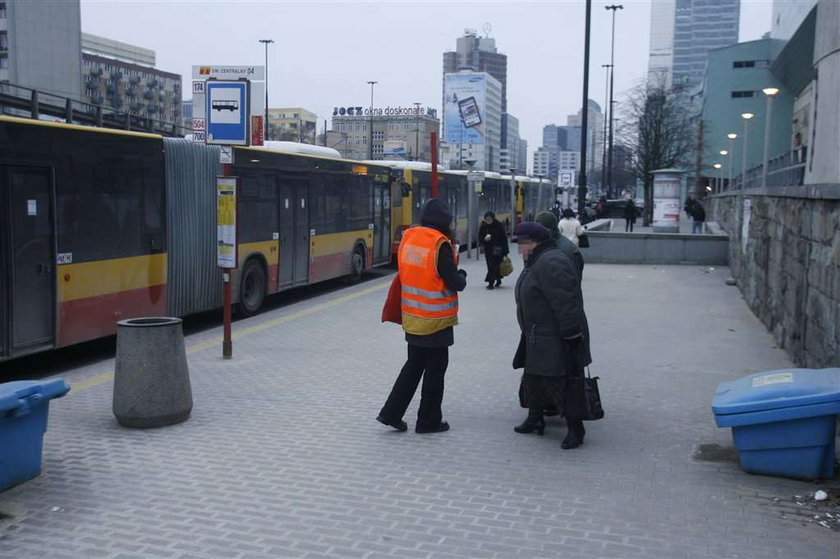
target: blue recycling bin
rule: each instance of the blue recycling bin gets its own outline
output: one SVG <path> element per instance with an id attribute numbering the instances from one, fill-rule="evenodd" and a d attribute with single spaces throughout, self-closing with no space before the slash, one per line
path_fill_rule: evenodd
<path id="1" fill-rule="evenodd" d="M 833 478 L 835 465 L 836 417 L 840 412 L 840 369 L 791 369 L 770 371 L 752 375 L 720 384 L 715 393 L 712 408 L 718 427 L 732 427 L 733 442 L 739 452 L 741 466 L 746 472 L 804 479 Z"/>
<path id="2" fill-rule="evenodd" d="M 16 381 L 0 384 L 0 492 L 8 489 L 40 475 L 43 438 L 46 431 L 50 399 L 63 397 L 71 389 L 62 378 L 45 381 Z"/>

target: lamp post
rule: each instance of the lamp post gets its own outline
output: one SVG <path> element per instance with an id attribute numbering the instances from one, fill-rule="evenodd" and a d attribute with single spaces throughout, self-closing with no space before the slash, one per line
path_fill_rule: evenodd
<path id="1" fill-rule="evenodd" d="M 744 121 L 744 133 L 742 149 L 742 170 L 740 182 L 741 188 L 743 188 L 746 180 L 746 163 L 747 159 L 748 137 L 748 121 L 754 117 L 753 113 L 746 112 L 741 114 L 741 116 Z"/>
<path id="2" fill-rule="evenodd" d="M 614 56 L 615 34 L 615 16 L 618 9 L 623 9 L 623 5 L 609 5 L 604 8 L 612 11 L 612 27 L 610 73 L 609 120 L 609 138 L 607 172 L 607 188 L 608 196 L 612 191 L 612 174 L 613 152 L 613 102 L 614 80 Z"/>
<path id="3" fill-rule="evenodd" d="M 270 39 L 260 39 L 259 42 L 265 44 L 265 99 L 264 122 L 265 139 L 270 141 L 270 132 L 268 119 L 269 105 L 269 99 L 268 90 L 269 78 L 268 55 L 268 45 L 274 43 L 274 41 Z"/>
<path id="4" fill-rule="evenodd" d="M 420 160 L 419 135 L 419 119 L 421 102 L 414 102 L 415 108 L 415 160 L 418 161 Z"/>
<path id="5" fill-rule="evenodd" d="M 477 235 L 478 227 L 474 208 L 475 204 L 474 195 L 475 197 L 475 183 L 472 177 L 472 173 L 477 159 L 468 158 L 464 161 L 468 165 L 467 194 L 467 247 L 467 258 L 470 259 L 471 257 L 473 242 L 473 235 Z M 478 260 L 480 239 L 476 239 L 476 260 Z"/>
<path id="6" fill-rule="evenodd" d="M 722 180 L 722 174 L 721 170 L 722 168 L 722 164 L 718 163 L 716 163 L 712 166 L 718 171 L 718 175 L 716 183 L 717 185 L 717 192 L 721 192 Z"/>
<path id="7" fill-rule="evenodd" d="M 731 189 L 733 188 L 733 170 L 734 144 L 734 140 L 739 136 L 735 133 L 728 133 L 727 136 L 729 140 L 729 184 L 728 188 Z"/>
<path id="8" fill-rule="evenodd" d="M 605 186 L 606 180 L 607 159 L 608 117 L 610 113 L 611 106 L 609 104 L 609 81 L 611 64 L 604 64 L 600 66 L 606 69 L 605 80 L 605 103 L 604 126 L 602 140 L 603 144 L 602 161 L 602 173 L 600 182 L 602 188 Z"/>
<path id="9" fill-rule="evenodd" d="M 516 183 L 515 179 L 516 169 L 514 168 L 510 168 L 511 180 L 510 178 L 511 196 L 511 216 L 510 233 L 512 236 L 516 226 L 516 203 L 517 199 L 516 192 Z"/>
<path id="10" fill-rule="evenodd" d="M 584 57 L 583 70 L 582 105 L 581 134 L 580 169 L 578 192 L 578 213 L 583 214 L 587 188 L 587 182 L 586 167 L 587 159 L 588 117 L 589 73 L 591 22 L 591 0 L 586 0 L 585 7 Z"/>
<path id="11" fill-rule="evenodd" d="M 779 89 L 774 87 L 769 87 L 762 90 L 766 97 L 766 114 L 764 140 L 763 158 L 762 181 L 762 187 L 766 187 L 769 162 L 768 155 L 771 123 L 772 103 L 774 97 L 779 93 Z"/>
<path id="12" fill-rule="evenodd" d="M 379 82 L 375 81 L 367 81 L 367 84 L 370 85 L 371 91 L 371 97 L 369 115 L 369 125 L 370 129 L 369 134 L 369 159 L 373 160 L 373 104 L 374 86 Z"/>
<path id="13" fill-rule="evenodd" d="M 720 155 L 725 156 L 729 154 L 729 151 L 727 150 L 720 150 Z M 722 179 L 721 182 L 721 187 L 719 192 L 723 191 L 724 190 L 723 185 L 724 187 L 724 180 L 726 179 Z"/>

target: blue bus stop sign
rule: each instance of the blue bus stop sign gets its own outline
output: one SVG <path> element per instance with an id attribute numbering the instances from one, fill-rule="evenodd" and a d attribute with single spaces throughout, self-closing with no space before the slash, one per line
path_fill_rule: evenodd
<path id="1" fill-rule="evenodd" d="M 206 123 L 207 137 L 206 143 L 210 144 L 231 145 L 249 145 L 249 130 L 248 81 L 214 81 L 207 81 L 206 92 L 206 105 L 207 119 Z"/>

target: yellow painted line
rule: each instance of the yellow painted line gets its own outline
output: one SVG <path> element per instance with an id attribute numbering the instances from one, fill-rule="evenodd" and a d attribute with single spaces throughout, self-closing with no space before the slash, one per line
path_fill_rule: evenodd
<path id="1" fill-rule="evenodd" d="M 233 339 L 240 339 L 261 331 L 275 327 L 280 325 L 345 303 L 371 293 L 381 290 L 391 285 L 391 278 L 366 289 L 326 302 L 250 327 L 236 330 L 232 334 Z M 113 379 L 114 371 L 112 370 L 71 384 L 71 395 L 100 385 Z M 185 349 L 188 356 L 215 347 L 220 347 L 223 341 L 223 336 L 218 336 L 210 340 L 192 345 Z"/>

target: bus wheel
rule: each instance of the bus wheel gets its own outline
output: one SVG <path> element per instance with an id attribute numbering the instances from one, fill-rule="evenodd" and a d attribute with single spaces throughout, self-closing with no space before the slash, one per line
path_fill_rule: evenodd
<path id="1" fill-rule="evenodd" d="M 255 260 L 249 260 L 242 272 L 240 279 L 240 299 L 238 308 L 239 312 L 242 316 L 251 316 L 257 313 L 260 309 L 265 298 L 266 290 L 266 274 L 263 268 L 259 262 Z"/>
<path id="2" fill-rule="evenodd" d="M 363 271 L 365 267 L 365 260 L 364 251 L 361 246 L 357 246 L 354 250 L 351 261 L 351 272 L 348 279 L 351 283 L 357 283 L 361 279 Z"/>

